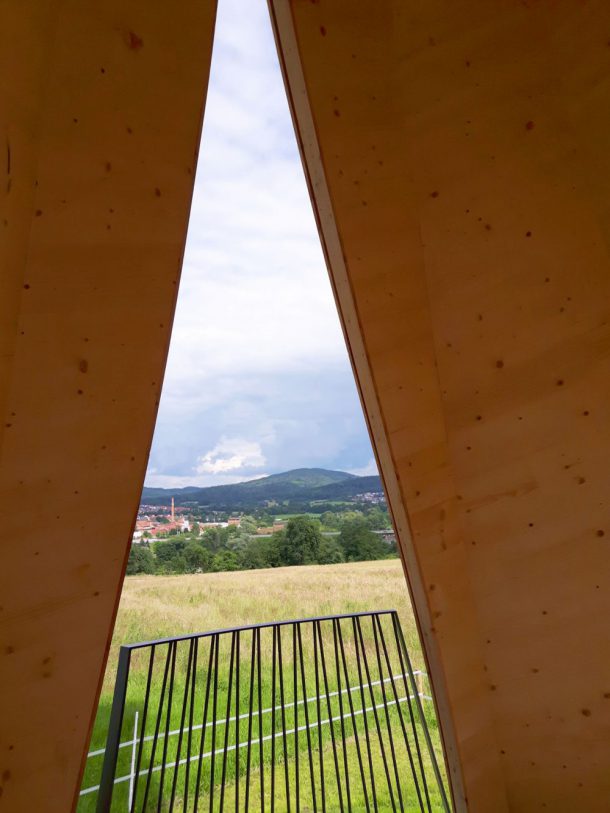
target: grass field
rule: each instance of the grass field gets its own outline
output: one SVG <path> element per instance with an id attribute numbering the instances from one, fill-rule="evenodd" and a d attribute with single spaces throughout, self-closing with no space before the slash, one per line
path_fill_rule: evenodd
<path id="1" fill-rule="evenodd" d="M 133 577 L 126 579 L 90 750 L 104 748 L 119 648 L 122 644 L 262 622 L 386 609 L 397 610 L 415 670 L 423 667 L 418 639 L 399 560 L 198 575 Z M 300 772 L 306 772 L 308 752 L 307 736 L 304 732 L 290 740 L 283 766 L 278 764 L 278 778 L 299 770 L 299 756 L 304 761 Z M 233 754 L 225 766 L 228 778 L 234 780 L 227 785 L 225 803 L 234 808 L 235 794 L 244 794 L 243 781 L 246 752 Z M 130 679 L 131 709 L 140 702 L 146 683 L 146 663 L 134 659 Z M 263 706 L 276 702 L 270 685 L 271 663 L 269 656 L 263 663 Z M 83 784 L 85 788 L 98 783 L 102 759 L 95 756 L 89 760 Z M 255 755 L 251 764 L 254 777 L 262 764 L 267 765 L 273 759 L 268 742 L 262 752 Z M 348 726 L 348 740 L 364 736 L 364 715 Z M 320 740 L 318 750 L 332 761 L 332 742 L 327 732 Z M 387 788 L 378 791 L 379 811 L 393 809 Z M 208 790 L 219 782 L 218 764 L 215 771 L 204 774 L 203 787 Z M 261 716 L 261 734 L 275 742 L 270 719 Z M 79 809 L 83 813 L 94 809 L 95 793 L 82 798 Z M 117 795 L 117 809 L 127 810 L 127 788 L 124 784 Z M 219 682 L 219 709 L 224 709 L 229 694 L 226 684 Z M 428 703 L 426 715 L 438 748 L 438 737 L 432 709 Z M 346 761 L 346 770 L 357 770 L 353 747 Z M 364 801 L 356 796 L 351 800 L 351 810 L 366 809 Z M 127 749 L 122 755 L 118 775 L 129 769 Z M 395 707 L 388 712 L 387 721 L 398 727 L 398 713 Z M 128 740 L 133 717 L 127 709 L 124 740 Z M 305 659 L 309 673 L 313 674 L 312 651 L 305 651 Z M 339 713 L 336 697 L 328 707 L 329 717 Z M 312 810 L 303 781 L 303 810 Z M 171 726 L 181 726 L 178 708 L 171 716 Z M 186 660 L 178 657 L 177 672 L 186 672 Z M 374 774 L 384 771 L 380 760 L 374 756 Z M 229 647 L 219 657 L 225 669 L 229 659 Z M 279 811 L 287 808 L 278 796 L 274 807 Z M 378 687 L 370 696 L 372 701 L 382 700 Z M 339 810 L 338 802 L 329 801 L 327 811 Z M 433 810 L 442 809 L 436 796 L 432 796 Z M 289 641 L 285 641 L 286 655 L 291 670 Z M 256 809 L 260 809 L 260 794 L 251 800 Z M 316 781 L 308 793 L 321 793 Z M 340 730 L 338 722 L 326 728 Z M 240 713 L 248 710 L 237 701 Z M 370 630 L 364 635 L 373 640 Z M 249 649 L 244 638 L 243 649 Z M 287 728 L 295 722 L 288 719 Z"/>

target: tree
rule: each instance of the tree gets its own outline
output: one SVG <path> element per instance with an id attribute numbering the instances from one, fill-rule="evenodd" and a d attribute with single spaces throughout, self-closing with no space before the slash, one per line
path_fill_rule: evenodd
<path id="1" fill-rule="evenodd" d="M 148 546 L 143 544 L 132 545 L 129 555 L 126 572 L 127 575 L 146 574 L 151 574 L 155 572 L 155 560 L 152 552 Z"/>
<path id="2" fill-rule="evenodd" d="M 228 532 L 226 528 L 214 527 L 205 530 L 202 536 L 202 544 L 209 550 L 213 552 L 219 551 L 224 545 L 228 536 Z"/>
<path id="3" fill-rule="evenodd" d="M 341 516 L 341 523 L 358 519 L 364 519 L 364 513 L 359 510 L 350 510 L 342 513 Z"/>
<path id="4" fill-rule="evenodd" d="M 240 521 L 239 530 L 239 535 L 249 535 L 256 534 L 257 529 L 257 525 L 256 521 L 253 517 L 249 516 L 243 516 Z"/>
<path id="5" fill-rule="evenodd" d="M 159 541 L 154 544 L 154 550 L 157 562 L 157 570 L 164 573 L 181 573 L 186 572 L 187 563 L 183 555 L 186 544 L 183 539 L 172 538 L 164 541 Z"/>
<path id="6" fill-rule="evenodd" d="M 329 511 L 325 511 L 320 515 L 320 520 L 323 526 L 330 528 L 335 529 L 339 527 L 339 518 L 336 513 Z"/>
<path id="7" fill-rule="evenodd" d="M 184 550 L 184 557 L 187 568 L 187 572 L 193 573 L 198 572 L 205 572 L 210 569 L 212 558 L 211 554 L 200 544 L 193 541 L 188 544 Z"/>
<path id="8" fill-rule="evenodd" d="M 366 561 L 383 558 L 388 552 L 382 540 L 371 531 L 366 520 L 362 517 L 356 517 L 342 522 L 339 540 L 344 552 L 346 561 Z"/>
<path id="9" fill-rule="evenodd" d="M 266 552 L 268 567 L 280 567 L 282 563 L 281 552 L 281 541 L 284 535 L 284 531 L 277 531 L 269 538 L 263 540 L 264 545 Z"/>
<path id="10" fill-rule="evenodd" d="M 343 548 L 337 537 L 322 537 L 319 549 L 318 558 L 318 564 L 334 564 L 344 562 L 345 558 Z"/>
<path id="11" fill-rule="evenodd" d="M 234 552 L 227 550 L 222 550 L 213 557 L 212 564 L 212 570 L 216 572 L 223 571 L 234 571 L 240 569 L 238 557 Z"/>
<path id="12" fill-rule="evenodd" d="M 174 574 L 183 574 L 188 572 L 188 565 L 186 560 L 183 554 L 179 554 L 173 558 L 172 563 L 172 568 L 170 572 Z"/>
<path id="13" fill-rule="evenodd" d="M 280 552 L 282 564 L 289 565 L 314 564 L 318 561 L 319 548 L 322 538 L 318 523 L 306 516 L 296 516 L 289 521 L 283 535 L 280 540 Z"/>
<path id="14" fill-rule="evenodd" d="M 373 530 L 383 530 L 390 529 L 391 525 L 387 511 L 385 511 L 376 506 L 369 511 L 366 517 L 369 527 Z"/>
<path id="15" fill-rule="evenodd" d="M 257 510 L 254 515 L 256 519 L 258 527 L 267 527 L 272 525 L 274 520 L 272 515 L 266 511 L 262 510 Z"/>
<path id="16" fill-rule="evenodd" d="M 270 537 L 250 537 L 246 544 L 240 552 L 240 564 L 242 569 L 257 569 L 277 567 L 280 563 L 280 555 L 278 541 L 279 534 L 275 534 Z"/>

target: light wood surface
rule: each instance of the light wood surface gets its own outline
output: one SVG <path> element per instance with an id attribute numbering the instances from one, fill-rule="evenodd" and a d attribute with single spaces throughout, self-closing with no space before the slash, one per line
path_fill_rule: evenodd
<path id="1" fill-rule="evenodd" d="M 349 348 L 400 538 L 403 557 L 434 682 L 457 811 L 607 811 L 610 794 L 610 530 L 607 465 L 610 454 L 610 114 L 610 6 L 603 2 L 415 1 L 271 0 L 270 5 L 305 167 Z"/>
<path id="2" fill-rule="evenodd" d="M 0 504 L 2 551 L 0 578 L 0 809 L 16 813 L 67 813 L 75 801 L 148 455 L 165 364 L 191 196 L 210 58 L 215 5 L 211 0 L 186 0 L 177 4 L 139 0 L 64 0 L 9 0 L 0 5 L 0 264 Z"/>

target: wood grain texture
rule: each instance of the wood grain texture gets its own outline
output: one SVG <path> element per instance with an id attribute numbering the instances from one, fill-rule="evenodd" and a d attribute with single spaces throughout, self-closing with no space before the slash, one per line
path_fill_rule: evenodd
<path id="1" fill-rule="evenodd" d="M 271 0 L 270 6 L 302 154 L 348 344 L 399 535 L 408 578 L 436 690 L 456 808 L 475 811 L 606 810 L 610 793 L 610 660 L 609 653 L 610 537 L 606 466 L 610 451 L 610 219 L 610 116 L 610 7 L 604 2 L 486 2 L 482 0 L 349 2 Z"/>
<path id="2" fill-rule="evenodd" d="M 169 341 L 191 197 L 211 51 L 215 3 L 207 0 L 168 4 L 136 0 L 104 2 L 14 0 L 1 4 L 0 165 L 1 238 L 0 355 L 2 569 L 0 575 L 0 721 L 0 809 L 17 813 L 34 810 L 64 813 L 74 805 L 148 456 Z"/>

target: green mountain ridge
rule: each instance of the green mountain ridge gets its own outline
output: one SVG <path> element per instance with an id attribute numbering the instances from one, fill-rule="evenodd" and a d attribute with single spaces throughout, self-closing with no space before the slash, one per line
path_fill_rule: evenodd
<path id="1" fill-rule="evenodd" d="M 201 488 L 190 486 L 178 489 L 143 488 L 141 503 L 146 504 L 154 503 L 161 505 L 169 504 L 173 496 L 177 505 L 188 503 L 193 503 L 212 508 L 242 508 L 263 505 L 269 501 L 301 501 L 347 499 L 361 493 L 382 490 L 380 478 L 376 476 L 359 477 L 351 473 L 317 468 L 301 468 L 239 483 Z"/>

